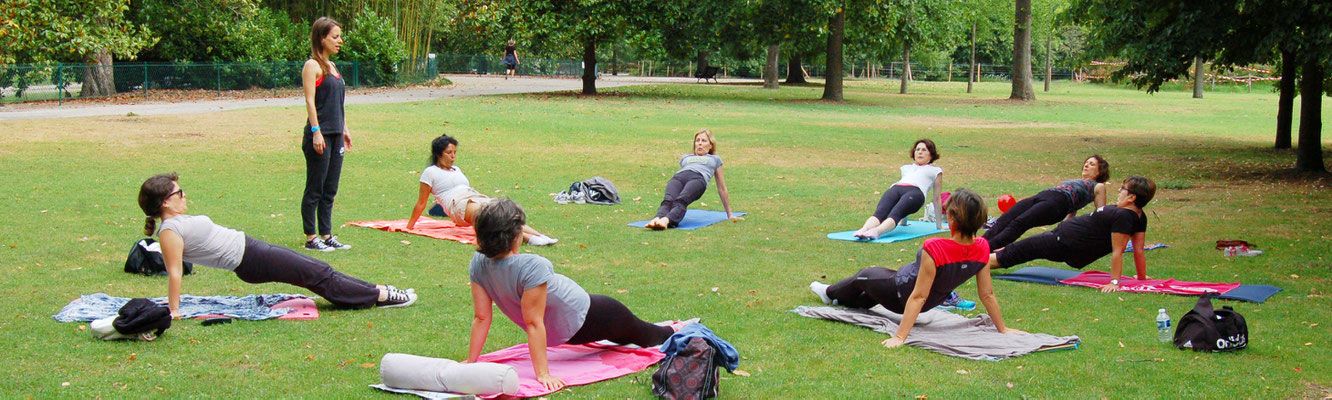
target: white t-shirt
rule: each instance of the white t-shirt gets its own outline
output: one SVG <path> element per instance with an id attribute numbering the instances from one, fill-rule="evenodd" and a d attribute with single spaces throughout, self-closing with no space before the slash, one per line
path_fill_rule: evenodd
<path id="1" fill-rule="evenodd" d="M 435 165 L 431 165 L 424 169 L 419 181 L 430 186 L 433 194 L 439 204 L 447 208 L 451 198 L 462 189 L 470 187 L 470 183 L 457 165 L 452 166 L 449 170 L 445 170 Z"/>
<path id="2" fill-rule="evenodd" d="M 923 195 L 928 197 L 928 193 L 938 175 L 942 173 L 942 169 L 932 164 L 920 165 L 914 163 L 901 166 L 901 179 L 893 185 L 910 185 L 920 189 Z"/>

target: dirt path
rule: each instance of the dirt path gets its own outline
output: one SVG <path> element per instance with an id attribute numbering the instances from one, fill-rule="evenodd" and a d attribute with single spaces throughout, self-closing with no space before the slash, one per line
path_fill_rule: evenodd
<path id="1" fill-rule="evenodd" d="M 456 97 L 577 90 L 581 89 L 581 80 L 565 78 L 525 77 L 505 80 L 501 77 L 466 75 L 450 75 L 446 77 L 454 83 L 450 86 L 397 89 L 369 89 L 357 91 L 349 91 L 346 97 L 346 104 L 371 104 L 411 102 Z M 0 120 L 60 118 L 136 114 L 141 115 L 191 114 L 261 107 L 301 106 L 304 100 L 298 96 L 251 99 L 224 99 L 188 102 L 148 102 L 132 104 L 87 104 L 45 105 L 0 107 Z M 692 78 L 601 77 L 596 84 L 598 88 L 661 83 L 695 83 Z M 755 80 L 728 79 L 728 82 L 760 82 Z"/>

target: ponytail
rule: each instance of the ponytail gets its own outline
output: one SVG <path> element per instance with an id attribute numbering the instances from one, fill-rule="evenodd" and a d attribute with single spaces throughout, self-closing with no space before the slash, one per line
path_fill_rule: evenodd
<path id="1" fill-rule="evenodd" d="M 145 236 L 152 236 L 155 234 L 156 226 L 156 217 L 148 216 L 144 225 L 145 231 Z"/>

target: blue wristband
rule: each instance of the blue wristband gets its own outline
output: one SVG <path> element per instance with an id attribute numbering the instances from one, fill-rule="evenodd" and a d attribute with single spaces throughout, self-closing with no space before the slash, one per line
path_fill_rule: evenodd
<path id="1" fill-rule="evenodd" d="M 318 132 L 321 128 L 322 127 L 315 125 L 317 126 L 313 126 L 310 128 L 312 133 Z"/>

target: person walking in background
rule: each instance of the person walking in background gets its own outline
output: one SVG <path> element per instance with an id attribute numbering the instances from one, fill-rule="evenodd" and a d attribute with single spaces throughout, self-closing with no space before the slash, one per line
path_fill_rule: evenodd
<path id="1" fill-rule="evenodd" d="M 503 62 L 506 66 L 506 80 L 510 77 L 516 76 L 516 68 L 519 63 L 518 57 L 516 53 L 516 41 L 510 38 L 504 50 L 505 54 L 504 55 Z"/>

